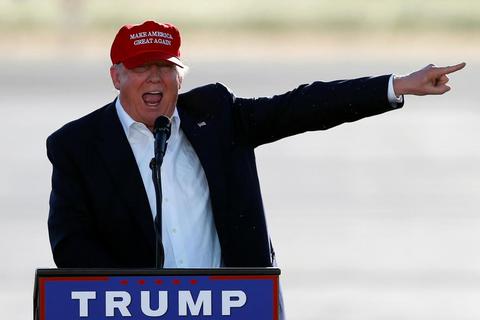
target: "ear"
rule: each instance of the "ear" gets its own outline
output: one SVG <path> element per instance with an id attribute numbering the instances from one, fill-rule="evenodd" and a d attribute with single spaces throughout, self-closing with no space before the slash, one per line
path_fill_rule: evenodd
<path id="1" fill-rule="evenodd" d="M 117 66 L 113 65 L 110 68 L 110 73 L 113 85 L 118 90 L 120 90 L 120 86 L 121 82 L 120 77 L 120 72 Z"/>
<path id="2" fill-rule="evenodd" d="M 183 77 L 179 74 L 177 72 L 178 84 L 178 89 L 180 90 L 182 85 Z"/>

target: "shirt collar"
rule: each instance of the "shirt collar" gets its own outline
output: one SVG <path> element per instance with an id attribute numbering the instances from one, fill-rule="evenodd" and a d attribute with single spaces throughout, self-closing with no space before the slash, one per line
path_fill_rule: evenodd
<path id="1" fill-rule="evenodd" d="M 119 97 L 117 97 L 115 104 L 116 110 L 123 129 L 127 137 L 129 137 L 129 134 L 130 128 L 135 122 L 125 110 L 121 104 Z"/>
<path id="2" fill-rule="evenodd" d="M 177 108 L 175 106 L 174 112 L 171 118 L 171 137 L 176 137 L 178 134 L 180 126 L 180 118 L 178 114 Z"/>
<path id="3" fill-rule="evenodd" d="M 131 118 L 131 117 L 124 109 L 118 96 L 115 102 L 116 111 L 123 129 L 127 137 L 129 138 L 130 130 L 134 124 L 142 124 Z M 171 118 L 171 136 L 177 136 L 180 126 L 180 118 L 178 114 L 177 108 L 175 106 L 174 112 Z"/>

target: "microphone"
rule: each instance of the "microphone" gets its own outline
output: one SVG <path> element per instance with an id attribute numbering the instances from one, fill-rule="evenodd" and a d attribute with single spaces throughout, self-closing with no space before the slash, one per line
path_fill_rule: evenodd
<path id="1" fill-rule="evenodd" d="M 153 134 L 155 138 L 155 153 L 156 165 L 160 167 L 163 162 L 163 158 L 165 154 L 167 146 L 167 141 L 170 136 L 171 130 L 170 131 L 171 125 L 171 120 L 167 117 L 162 115 L 158 117 L 155 121 Z"/>
<path id="2" fill-rule="evenodd" d="M 156 239 L 156 255 L 155 264 L 157 269 L 162 269 L 164 266 L 164 251 L 162 239 L 162 198 L 161 175 L 161 167 L 167 146 L 167 141 L 170 136 L 170 131 L 171 123 L 169 118 L 165 116 L 159 116 L 155 121 L 153 134 L 155 138 L 154 155 L 150 163 L 150 167 L 152 171 L 152 178 L 155 189 L 157 211 L 154 222 L 154 226 Z"/>

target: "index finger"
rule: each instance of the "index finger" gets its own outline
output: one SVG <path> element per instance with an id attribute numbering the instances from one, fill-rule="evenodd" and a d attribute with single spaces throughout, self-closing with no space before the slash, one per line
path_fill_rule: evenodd
<path id="1" fill-rule="evenodd" d="M 440 74 L 449 74 L 458 71 L 462 69 L 466 66 L 466 63 L 464 62 L 461 63 L 456 65 L 444 67 L 440 67 L 436 68 L 437 73 Z"/>

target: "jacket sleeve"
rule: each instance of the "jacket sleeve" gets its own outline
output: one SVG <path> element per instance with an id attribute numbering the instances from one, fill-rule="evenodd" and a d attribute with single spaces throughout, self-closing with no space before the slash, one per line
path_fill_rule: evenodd
<path id="1" fill-rule="evenodd" d="M 50 196 L 50 208 L 48 220 L 48 227 L 51 246 L 55 263 L 59 267 L 110 267 L 114 265 L 111 257 L 107 250 L 101 246 L 102 241 L 97 238 L 102 230 L 97 230 L 87 207 L 88 201 L 85 193 L 82 189 L 82 183 L 78 168 L 75 163 L 75 155 L 71 147 L 66 149 L 66 143 L 62 143 L 64 139 L 54 134 L 47 139 L 47 155 L 53 166 L 52 181 L 52 188 Z"/>
<path id="2" fill-rule="evenodd" d="M 316 82 L 306 85 L 302 85 L 287 93 L 266 98 L 246 99 L 236 97 L 230 93 L 233 106 L 235 139 L 239 142 L 255 146 L 275 141 L 285 137 L 308 131 L 319 130 L 325 130 L 346 122 L 352 122 L 363 118 L 399 108 L 404 104 L 392 106 L 388 100 L 387 92 L 389 75 L 377 77 L 366 77 L 357 79 L 328 82 Z"/>

